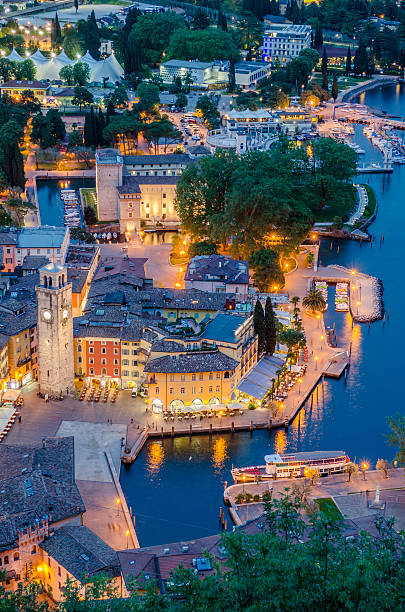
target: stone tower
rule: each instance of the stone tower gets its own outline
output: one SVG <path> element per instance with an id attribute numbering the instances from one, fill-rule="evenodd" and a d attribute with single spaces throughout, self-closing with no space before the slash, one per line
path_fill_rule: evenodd
<path id="1" fill-rule="evenodd" d="M 38 343 L 38 376 L 40 392 L 49 395 L 65 395 L 68 389 L 72 392 L 74 384 L 73 320 L 72 315 L 72 284 L 67 282 L 67 268 L 50 262 L 39 270 L 40 282 L 36 289 L 37 307 Z"/>
<path id="2" fill-rule="evenodd" d="M 114 149 L 102 149 L 96 152 L 96 180 L 97 202 L 97 211 L 99 221 L 110 221 L 119 219 L 117 188 L 122 185 L 123 163 L 123 159 L 119 151 Z"/>

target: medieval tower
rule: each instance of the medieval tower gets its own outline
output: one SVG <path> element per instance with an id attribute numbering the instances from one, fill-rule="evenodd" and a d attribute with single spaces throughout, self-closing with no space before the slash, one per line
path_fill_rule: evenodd
<path id="1" fill-rule="evenodd" d="M 73 321 L 72 316 L 72 284 L 67 282 L 67 268 L 50 263 L 40 269 L 40 283 L 36 288 L 38 327 L 38 376 L 40 392 L 49 395 L 65 395 L 68 388 L 71 392 L 74 387 Z"/>

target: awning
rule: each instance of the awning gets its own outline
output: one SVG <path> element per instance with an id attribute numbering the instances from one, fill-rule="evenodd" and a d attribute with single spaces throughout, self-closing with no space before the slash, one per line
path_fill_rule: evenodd
<path id="1" fill-rule="evenodd" d="M 272 356 L 264 356 L 245 377 L 239 384 L 237 390 L 261 401 L 271 388 L 275 380 L 277 380 L 278 376 L 277 372 L 280 371 L 284 361 L 278 357 Z"/>
<path id="2" fill-rule="evenodd" d="M 19 389 L 9 389 L 5 390 L 2 396 L 2 401 L 5 402 L 7 401 L 14 402 L 17 400 L 21 392 Z"/>

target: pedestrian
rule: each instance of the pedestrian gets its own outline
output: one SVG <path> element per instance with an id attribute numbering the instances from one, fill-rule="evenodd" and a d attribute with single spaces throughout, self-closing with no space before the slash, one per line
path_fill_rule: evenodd
<path id="1" fill-rule="evenodd" d="M 132 425 L 134 423 L 134 419 L 131 417 L 130 421 Z"/>
<path id="2" fill-rule="evenodd" d="M 20 423 L 21 423 L 22 418 L 20 414 L 18 417 L 19 424 Z"/>

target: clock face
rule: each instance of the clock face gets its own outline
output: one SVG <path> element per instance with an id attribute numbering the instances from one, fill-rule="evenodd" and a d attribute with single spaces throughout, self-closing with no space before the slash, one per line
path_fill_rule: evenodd
<path id="1" fill-rule="evenodd" d="M 67 319 L 68 317 L 68 311 L 65 307 L 65 309 L 63 309 L 62 315 L 63 319 Z"/>
<path id="2" fill-rule="evenodd" d="M 49 321 L 51 320 L 52 316 L 51 312 L 49 310 L 45 310 L 44 312 L 43 310 L 43 319 L 48 322 Z"/>

